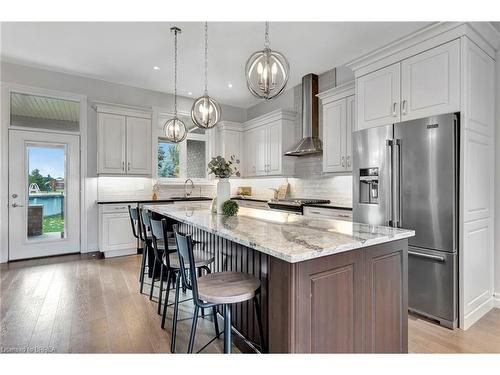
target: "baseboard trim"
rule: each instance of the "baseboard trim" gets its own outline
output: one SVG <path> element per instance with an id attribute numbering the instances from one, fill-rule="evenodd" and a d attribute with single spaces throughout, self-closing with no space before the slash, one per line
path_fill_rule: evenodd
<path id="1" fill-rule="evenodd" d="M 97 242 L 93 244 L 89 244 L 87 245 L 87 249 L 81 251 L 82 254 L 87 253 L 89 253 L 99 251 Z"/>
<path id="2" fill-rule="evenodd" d="M 124 249 L 108 251 L 103 252 L 105 258 L 110 258 L 122 256 L 133 255 L 137 254 L 137 249 L 133 248 L 131 249 Z"/>
<path id="3" fill-rule="evenodd" d="M 500 292 L 496 293 L 493 294 L 494 303 L 494 307 L 499 308 L 500 308 Z"/>
<path id="4" fill-rule="evenodd" d="M 492 296 L 474 310 L 464 317 L 464 326 L 460 328 L 464 329 L 462 330 L 466 330 L 469 328 L 487 313 L 495 306 L 495 300 L 493 296 Z"/>

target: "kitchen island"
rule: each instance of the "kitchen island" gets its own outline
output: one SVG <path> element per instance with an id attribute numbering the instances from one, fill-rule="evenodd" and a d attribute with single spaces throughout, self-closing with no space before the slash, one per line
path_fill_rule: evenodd
<path id="1" fill-rule="evenodd" d="M 311 218 L 269 210 L 241 208 L 237 216 L 233 217 L 211 214 L 209 202 L 186 202 L 173 205 L 148 205 L 144 207 L 163 217 L 181 224 L 181 229 L 206 244 L 206 250 L 215 255 L 214 273 L 226 270 L 248 272 L 261 280 L 261 303 L 264 331 L 270 353 L 407 352 L 407 240 L 415 231 L 319 218 Z M 243 340 L 234 340 L 242 350 L 246 342 L 259 342 L 252 304 L 236 304 L 234 308 L 233 328 Z"/>

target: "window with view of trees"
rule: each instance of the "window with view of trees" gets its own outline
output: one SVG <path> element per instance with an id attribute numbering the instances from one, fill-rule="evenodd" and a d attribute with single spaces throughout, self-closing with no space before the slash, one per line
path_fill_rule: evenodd
<path id="1" fill-rule="evenodd" d="M 177 144 L 163 140 L 158 140 L 158 177 L 163 178 L 180 178 L 180 169 L 179 144 Z"/>

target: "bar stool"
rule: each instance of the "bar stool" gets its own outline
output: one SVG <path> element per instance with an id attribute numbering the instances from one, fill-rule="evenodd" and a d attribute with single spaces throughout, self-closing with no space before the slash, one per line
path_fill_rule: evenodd
<path id="1" fill-rule="evenodd" d="M 198 279 L 194 261 L 193 242 L 191 235 L 185 235 L 175 231 L 180 267 L 180 274 L 187 288 L 192 291 L 195 308 L 192 324 L 188 349 L 188 353 L 192 353 L 194 344 L 199 308 L 212 308 L 215 316 L 216 306 L 220 305 L 224 305 L 224 353 L 231 353 L 231 304 L 243 302 L 252 299 L 255 307 L 260 340 L 261 352 L 265 352 L 265 347 L 262 324 L 261 314 L 257 295 L 260 291 L 260 281 L 256 278 L 249 274 L 241 272 L 225 272 L 211 273 L 201 277 Z M 201 351 L 213 341 L 219 337 L 218 333 L 215 338 L 199 350 Z M 175 313 L 176 305 L 173 312 Z"/>
<path id="2" fill-rule="evenodd" d="M 133 235 L 136 239 L 138 244 L 137 249 L 138 253 L 142 253 L 142 258 L 141 263 L 139 280 L 140 284 L 140 292 L 142 295 L 143 291 L 144 279 L 146 265 L 147 251 L 148 246 L 145 246 L 145 242 L 143 238 L 142 231 L 142 226 L 140 221 L 140 217 L 138 213 L 138 208 L 132 208 L 130 204 L 128 207 L 129 214 L 132 230 Z M 142 241 L 143 247 L 138 246 Z"/>
<path id="3" fill-rule="evenodd" d="M 168 303 L 168 299 L 171 287 L 175 282 L 176 290 L 176 298 L 177 304 L 174 310 L 174 321 L 177 322 L 178 307 L 178 303 L 186 302 L 192 299 L 192 298 L 181 301 L 178 300 L 180 285 L 180 275 L 179 273 L 180 265 L 176 251 L 169 250 L 164 252 L 160 275 L 160 295 L 163 291 L 163 281 L 166 275 L 167 284 L 162 316 L 161 328 L 164 330 L 167 312 L 167 307 L 173 305 Z M 169 237 L 169 232 L 167 228 L 167 222 L 165 219 L 159 220 L 150 219 L 153 248 L 157 246 L 158 241 Z M 207 273 L 211 272 L 209 265 L 215 261 L 214 257 L 202 250 L 196 250 L 194 256 L 195 268 L 198 272 L 204 269 Z M 171 338 L 171 352 L 175 351 L 176 326 L 173 326 Z M 218 322 L 214 319 L 216 333 L 218 336 Z"/>

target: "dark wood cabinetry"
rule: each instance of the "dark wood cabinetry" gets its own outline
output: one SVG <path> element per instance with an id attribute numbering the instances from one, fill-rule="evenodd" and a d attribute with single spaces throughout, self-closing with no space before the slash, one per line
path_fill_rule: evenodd
<path id="1" fill-rule="evenodd" d="M 269 267 L 269 342 L 270 352 L 307 353 L 396 353 L 407 352 L 407 239 L 292 264 L 271 257 Z"/>

